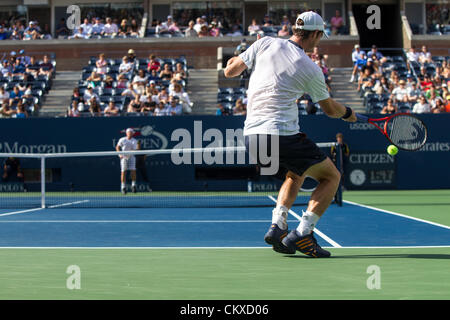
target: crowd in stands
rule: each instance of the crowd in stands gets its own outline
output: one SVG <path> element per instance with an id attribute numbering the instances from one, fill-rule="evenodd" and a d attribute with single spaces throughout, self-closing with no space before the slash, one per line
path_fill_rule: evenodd
<path id="1" fill-rule="evenodd" d="M 13 20 L 12 22 L 4 21 L 0 23 L 0 40 L 25 40 L 48 39 L 52 39 L 50 27 L 47 23 L 42 27 L 40 26 L 38 21 L 29 21 L 28 24 L 23 20 Z"/>
<path id="2" fill-rule="evenodd" d="M 402 56 L 385 56 L 374 46 L 366 53 L 357 44 L 352 54 L 354 67 L 350 82 L 358 81 L 357 89 L 364 98 L 367 112 L 389 114 L 400 112 L 425 113 L 441 113 L 450 112 L 450 94 L 448 88 L 450 84 L 450 70 L 449 63 L 450 57 L 440 56 L 433 56 L 424 45 L 418 53 L 415 47 L 410 48 L 405 60 Z"/>
<path id="3" fill-rule="evenodd" d="M 259 35 L 264 36 L 272 36 L 287 37 L 293 34 L 291 28 L 293 21 L 291 21 L 288 16 L 284 15 L 279 22 L 274 22 L 268 13 L 260 22 L 253 18 L 246 31 L 238 18 L 234 23 L 229 23 L 215 16 L 209 19 L 205 16 L 198 17 L 194 20 L 188 21 L 186 25 L 180 25 L 178 21 L 170 14 L 165 21 L 154 20 L 151 26 L 147 31 L 147 36 L 152 37 L 210 37 L 233 36 L 245 36 L 243 35 L 255 36 Z M 335 16 L 330 19 L 325 31 L 328 35 L 347 34 L 348 31 L 339 10 L 336 10 Z"/>
<path id="4" fill-rule="evenodd" d="M 108 59 L 104 53 L 91 59 L 88 66 L 83 69 L 82 77 L 78 86 L 74 89 L 67 115 L 71 117 L 93 116 L 143 115 L 148 116 L 179 115 L 191 113 L 193 105 L 186 90 L 188 79 L 187 61 L 183 56 L 177 59 L 161 59 L 152 54 L 147 58 L 137 58 L 134 50 L 130 49 L 122 59 Z"/>
<path id="5" fill-rule="evenodd" d="M 62 19 L 56 28 L 56 34 L 58 38 L 79 39 L 90 39 L 113 38 L 135 38 L 139 37 L 140 24 L 138 23 L 136 19 L 123 19 L 119 21 L 117 18 L 106 17 L 105 19 L 98 17 L 91 18 L 93 19 L 84 18 L 83 22 L 79 27 L 72 31 L 68 29 L 65 19 Z"/>
<path id="6" fill-rule="evenodd" d="M 241 76 L 240 87 L 234 88 L 218 88 L 217 99 L 218 104 L 217 106 L 216 115 L 246 115 L 247 99 L 245 85 L 249 75 L 246 70 Z M 324 75 L 325 82 L 331 97 L 332 93 L 331 83 L 332 79 L 329 74 L 330 70 L 327 65 L 328 55 L 322 54 L 318 47 L 314 47 L 313 52 L 307 52 L 308 57 L 320 67 Z M 308 94 L 305 94 L 295 102 L 299 109 L 299 113 L 303 115 L 314 114 L 324 114 L 318 103 L 314 103 Z M 248 47 L 246 39 L 244 39 L 237 47 L 234 53 L 235 57 L 245 51 Z"/>
<path id="7" fill-rule="evenodd" d="M 0 118 L 24 118 L 33 115 L 37 115 L 42 102 L 41 100 L 43 96 L 51 88 L 51 81 L 54 76 L 56 63 L 48 55 L 44 55 L 42 60 L 38 60 L 35 56 L 30 56 L 26 55 L 24 49 L 18 52 L 12 51 L 9 55 L 5 54 L 0 67 Z"/>

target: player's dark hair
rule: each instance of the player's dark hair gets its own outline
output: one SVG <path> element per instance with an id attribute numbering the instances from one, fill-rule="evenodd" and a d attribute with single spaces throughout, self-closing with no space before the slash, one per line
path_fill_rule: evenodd
<path id="1" fill-rule="evenodd" d="M 292 26 L 292 30 L 294 35 L 303 39 L 307 39 L 317 30 L 306 30 L 297 28 L 297 26 L 302 26 L 304 25 L 304 21 L 300 19 L 299 19 L 296 24 Z"/>

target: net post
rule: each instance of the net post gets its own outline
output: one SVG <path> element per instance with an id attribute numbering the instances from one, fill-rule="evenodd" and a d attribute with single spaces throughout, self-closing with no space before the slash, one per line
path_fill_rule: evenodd
<path id="1" fill-rule="evenodd" d="M 42 156 L 41 159 L 41 208 L 45 208 L 46 207 L 45 194 L 45 156 Z"/>
<path id="2" fill-rule="evenodd" d="M 343 173 L 344 175 L 343 168 L 343 159 L 342 148 L 339 147 L 339 144 L 336 143 L 337 156 L 338 160 L 337 159 L 338 165 L 338 169 L 341 175 L 337 192 L 336 197 L 336 199 L 338 206 L 342 206 L 343 202 L 342 195 L 342 189 Z"/>

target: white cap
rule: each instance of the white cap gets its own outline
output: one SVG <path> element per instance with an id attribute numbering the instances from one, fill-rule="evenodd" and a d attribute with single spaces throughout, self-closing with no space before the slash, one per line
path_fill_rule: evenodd
<path id="1" fill-rule="evenodd" d="M 131 128 L 127 128 L 126 130 L 127 134 L 129 132 L 134 133 L 134 130 Z"/>
<path id="2" fill-rule="evenodd" d="M 304 12 L 297 17 L 296 22 L 296 28 L 311 31 L 316 30 L 323 31 L 325 36 L 328 38 L 328 37 L 325 32 L 324 25 L 325 25 L 323 20 L 321 16 L 318 14 L 312 11 L 306 11 L 308 12 Z M 300 19 L 304 22 L 304 25 L 299 25 L 297 24 Z"/>

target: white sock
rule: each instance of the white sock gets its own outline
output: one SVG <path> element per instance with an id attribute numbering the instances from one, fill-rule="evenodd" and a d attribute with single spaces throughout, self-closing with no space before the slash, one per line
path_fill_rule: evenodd
<path id="1" fill-rule="evenodd" d="M 306 211 L 304 211 L 303 214 L 301 221 L 298 227 L 297 226 L 297 230 L 300 234 L 300 236 L 304 236 L 309 234 L 313 231 L 315 226 L 320 218 L 321 217 L 312 212 Z"/>
<path id="2" fill-rule="evenodd" d="M 121 183 L 121 189 L 125 189 L 126 188 L 126 184 L 125 183 Z"/>
<path id="3" fill-rule="evenodd" d="M 277 224 L 279 228 L 283 230 L 287 229 L 287 223 L 288 209 L 284 206 L 280 206 L 276 205 L 278 206 L 272 211 L 272 224 Z"/>
<path id="4" fill-rule="evenodd" d="M 132 187 L 135 187 L 136 185 L 136 181 L 132 181 Z"/>
<path id="5" fill-rule="evenodd" d="M 351 82 L 355 81 L 354 80 L 354 75 L 352 75 L 350 81 Z"/>

